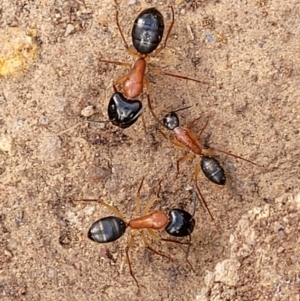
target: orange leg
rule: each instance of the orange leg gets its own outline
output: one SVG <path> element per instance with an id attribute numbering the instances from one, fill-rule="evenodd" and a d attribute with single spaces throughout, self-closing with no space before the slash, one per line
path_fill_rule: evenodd
<path id="1" fill-rule="evenodd" d="M 190 122 L 187 127 L 188 129 L 192 129 L 195 125 L 196 122 L 201 119 L 201 116 L 197 118 Z"/>
<path id="2" fill-rule="evenodd" d="M 146 215 L 146 213 L 147 215 L 149 211 L 153 204 L 157 201 L 157 197 L 155 197 L 151 199 L 147 204 L 142 212 L 142 216 Z"/>
<path id="3" fill-rule="evenodd" d="M 177 161 L 177 173 L 176 178 L 179 174 L 179 166 L 180 162 L 183 162 L 188 160 L 194 157 L 195 155 L 192 153 L 190 153 L 182 157 L 178 160 Z"/>
<path id="4" fill-rule="evenodd" d="M 170 140 L 164 132 L 159 129 L 157 129 L 162 135 L 165 139 L 170 141 Z M 157 123 L 157 125 L 158 125 L 158 124 Z"/>
<path id="5" fill-rule="evenodd" d="M 260 167 L 265 168 L 265 167 L 261 165 L 249 160 L 237 155 L 231 153 L 226 151 L 215 148 L 211 148 L 211 147 L 207 149 L 203 149 L 203 155 L 211 156 L 214 152 L 215 151 L 237 158 L 257 166 Z M 208 119 L 204 126 L 201 130 L 199 137 L 201 137 L 208 124 L 209 120 Z M 200 118 L 197 118 L 188 125 L 191 125 L 193 128 L 195 121 L 196 121 Z M 193 137 L 194 133 L 190 131 L 189 130 L 189 134 Z"/>
<path id="6" fill-rule="evenodd" d="M 146 87 L 147 100 L 149 109 L 152 115 L 155 119 L 155 120 L 161 124 L 161 122 L 154 112 L 151 104 L 150 93 L 150 84 L 149 79 L 145 76 L 144 75 L 143 82 L 143 83 Z"/>
<path id="7" fill-rule="evenodd" d="M 194 180 L 195 185 L 198 193 L 202 201 L 201 203 L 200 201 L 200 203 L 203 208 L 203 204 L 205 208 L 208 212 L 212 220 L 214 221 L 214 219 L 212 215 L 204 198 L 197 183 L 198 179 L 198 177 L 200 169 L 200 162 L 198 162 L 195 167 Z"/>
<path id="8" fill-rule="evenodd" d="M 141 214 L 141 205 L 140 194 L 138 191 L 136 198 L 136 208 L 135 212 L 136 216 L 140 216 Z"/>
<path id="9" fill-rule="evenodd" d="M 193 140 L 195 142 L 199 145 L 199 149 L 201 144 L 201 139 L 199 142 L 199 140 L 195 133 L 191 130 L 187 130 L 188 133 Z M 202 149 L 201 150 L 202 152 Z"/>
<path id="10" fill-rule="evenodd" d="M 134 245 L 134 237 L 132 234 L 129 242 L 126 248 L 126 256 L 129 267 L 130 273 L 133 278 L 135 281 L 138 287 L 139 287 L 139 284 L 133 273 L 131 265 L 129 253 L 129 249 Z"/>
<path id="11" fill-rule="evenodd" d="M 254 162 L 249 160 L 237 155 L 233 154 L 229 152 L 214 148 L 210 148 L 210 149 L 212 152 L 215 151 L 226 154 L 227 155 L 234 157 L 238 159 L 240 159 L 247 162 L 257 166 L 260 167 L 265 168 L 265 167 Z"/>
<path id="12" fill-rule="evenodd" d="M 141 213 L 141 205 L 140 192 L 143 185 L 144 179 L 144 177 L 143 177 L 139 186 L 136 199 L 136 215 L 138 216 L 142 216 L 147 215 L 152 205 L 157 201 L 159 192 L 160 192 L 161 186 L 161 184 L 160 186 L 162 180 L 160 180 L 158 188 L 156 195 L 156 197 L 152 198 L 146 205 L 143 211 Z"/>
<path id="13" fill-rule="evenodd" d="M 120 77 L 116 80 L 114 82 L 114 86 L 120 84 L 121 84 L 128 78 L 128 74 L 124 75 Z"/>
<path id="14" fill-rule="evenodd" d="M 199 136 L 201 137 L 208 124 L 209 120 L 207 120 L 207 121 L 201 130 Z"/>
<path id="15" fill-rule="evenodd" d="M 141 234 L 145 247 L 147 248 L 154 253 L 158 255 L 162 256 L 166 258 L 171 259 L 170 257 L 156 250 L 149 246 L 147 239 L 144 233 L 142 231 Z"/>
<path id="16" fill-rule="evenodd" d="M 124 43 L 124 46 L 129 53 L 133 55 L 137 55 L 138 53 L 135 49 L 128 46 L 128 43 L 127 43 L 123 34 L 123 32 L 120 25 L 119 20 L 119 14 L 117 9 L 116 12 L 116 23 L 121 36 Z M 115 1 L 115 2 L 117 5 L 119 4 Z"/>
<path id="17" fill-rule="evenodd" d="M 125 218 L 124 217 L 117 208 L 104 202 L 104 201 L 97 199 L 83 199 L 79 200 L 76 201 L 88 201 L 97 202 L 106 207 L 113 212 L 113 213 L 124 221 L 125 221 Z"/>
<path id="18" fill-rule="evenodd" d="M 147 230 L 150 235 L 151 236 L 156 240 L 161 239 L 161 238 L 154 230 L 149 228 L 148 230 L 147 228 Z"/>
<path id="19" fill-rule="evenodd" d="M 181 148 L 186 148 L 186 146 L 178 141 L 176 140 L 170 140 L 171 143 L 175 146 Z"/>
<path id="20" fill-rule="evenodd" d="M 101 59 L 98 60 L 101 62 L 103 62 L 111 64 L 115 64 L 115 65 L 127 67 L 131 69 L 132 68 L 132 64 L 131 63 L 116 61 Z"/>
<path id="21" fill-rule="evenodd" d="M 204 84 L 207 84 L 207 82 L 201 81 L 196 79 L 181 75 L 177 74 L 175 74 L 167 72 L 157 69 L 152 68 L 148 68 L 148 71 L 149 73 L 153 73 L 159 75 L 164 75 L 177 78 L 189 80 Z"/>

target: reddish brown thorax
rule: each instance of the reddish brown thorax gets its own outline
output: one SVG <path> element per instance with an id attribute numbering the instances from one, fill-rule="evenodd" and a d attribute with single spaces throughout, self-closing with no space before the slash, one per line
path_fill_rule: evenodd
<path id="1" fill-rule="evenodd" d="M 145 216 L 133 219 L 129 221 L 129 227 L 133 229 L 144 229 L 148 228 L 152 229 L 156 229 L 158 230 L 163 228 L 168 224 L 169 220 L 165 213 L 164 213 L 160 211 L 153 211 L 153 212 Z"/>
<path id="2" fill-rule="evenodd" d="M 133 99 L 139 96 L 143 91 L 144 77 L 146 69 L 146 62 L 143 58 L 139 58 L 135 63 L 133 67 L 123 84 L 123 88 L 124 94 L 127 98 L 132 99 Z"/>
<path id="3" fill-rule="evenodd" d="M 191 136 L 188 130 L 180 127 L 176 127 L 173 131 L 174 131 L 174 134 L 177 141 L 183 144 L 188 148 L 195 154 L 200 155 L 202 154 L 202 150 L 197 141 L 194 140 Z"/>

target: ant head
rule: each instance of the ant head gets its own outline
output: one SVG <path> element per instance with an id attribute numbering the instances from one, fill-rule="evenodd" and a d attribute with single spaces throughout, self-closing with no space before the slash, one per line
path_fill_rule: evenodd
<path id="1" fill-rule="evenodd" d="M 184 110 L 185 110 L 191 107 L 192 106 L 187 106 L 171 112 L 166 115 L 165 116 L 163 119 L 163 125 L 169 130 L 174 130 L 177 126 L 178 128 L 180 124 L 178 115 L 175 113 Z"/>
<path id="2" fill-rule="evenodd" d="M 139 116 L 140 116 L 144 109 L 140 100 L 133 100 L 127 99 L 122 93 L 118 92 L 113 94 L 108 105 L 108 116 L 111 123 L 121 128 L 127 128 L 136 122 Z"/>
<path id="3" fill-rule="evenodd" d="M 177 127 L 179 126 L 179 120 L 178 115 L 174 112 L 169 112 L 163 119 L 163 125 L 169 130 L 173 130 Z"/>
<path id="4" fill-rule="evenodd" d="M 195 220 L 193 216 L 188 212 L 184 210 L 180 209 L 172 209 L 169 213 L 169 218 L 170 220 L 168 224 L 165 229 L 168 234 L 175 237 L 181 237 L 188 236 L 193 232 L 195 224 Z"/>

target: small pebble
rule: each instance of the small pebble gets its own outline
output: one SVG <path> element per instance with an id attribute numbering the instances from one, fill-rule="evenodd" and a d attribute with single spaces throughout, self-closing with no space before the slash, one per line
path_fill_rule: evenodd
<path id="1" fill-rule="evenodd" d="M 7 152 L 10 152 L 12 148 L 12 139 L 10 137 L 6 136 L 1 136 L 0 139 L 0 150 Z"/>
<path id="2" fill-rule="evenodd" d="M 42 125 L 48 125 L 49 121 L 48 117 L 44 115 L 42 115 L 39 119 L 39 123 Z"/>
<path id="3" fill-rule="evenodd" d="M 81 115 L 85 117 L 89 117 L 93 115 L 95 113 L 94 108 L 92 105 L 88 106 L 83 109 L 82 108 Z"/>
<path id="4" fill-rule="evenodd" d="M 74 30 L 74 26 L 72 24 L 68 24 L 65 31 L 64 36 L 66 37 L 70 35 Z"/>

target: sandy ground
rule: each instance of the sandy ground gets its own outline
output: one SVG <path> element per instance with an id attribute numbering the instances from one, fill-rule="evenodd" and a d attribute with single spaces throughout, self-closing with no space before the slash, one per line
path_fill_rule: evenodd
<path id="1" fill-rule="evenodd" d="M 187 152 L 175 148 L 154 129 L 155 122 L 148 111 L 144 113 L 147 135 L 140 120 L 130 129 L 122 130 L 109 124 L 89 125 L 85 121 L 91 107 L 95 118 L 105 121 L 108 101 L 112 93 L 112 81 L 128 72 L 124 67 L 99 63 L 99 57 L 133 63 L 134 58 L 126 53 L 115 23 L 115 6 L 113 1 L 1 0 L 0 5 L 0 34 L 2 42 L 0 53 L 0 193 L 1 204 L 0 215 L 1 245 L 0 262 L 0 300 L 252 300 L 300 300 L 299 226 L 300 220 L 299 140 L 300 117 L 299 72 L 300 60 L 299 26 L 300 4 L 296 1 L 200 1 L 142 1 L 129 5 L 127 0 L 119 1 L 120 22 L 129 43 L 131 26 L 135 17 L 141 9 L 155 5 L 163 14 L 167 25 L 170 21 L 170 5 L 174 6 L 175 24 L 166 49 L 150 61 L 151 65 L 169 72 L 178 73 L 203 80 L 203 84 L 150 74 L 152 105 L 160 119 L 169 111 L 188 105 L 194 106 L 179 113 L 183 126 L 201 115 L 194 131 L 199 132 L 209 118 L 209 124 L 204 134 L 210 145 L 237 154 L 268 168 L 264 169 L 223 154 L 215 154 L 226 170 L 228 181 L 226 187 L 218 187 L 200 174 L 198 183 L 216 222 L 199 206 L 195 215 L 196 223 L 189 258 L 194 272 L 186 262 L 184 248 L 177 244 L 153 242 L 152 246 L 170 256 L 172 261 L 145 250 L 140 239 L 130 252 L 133 271 L 141 286 L 139 291 L 129 273 L 125 255 L 127 235 L 112 244 L 100 245 L 87 239 L 87 231 L 94 221 L 111 213 L 96 202 L 81 202 L 76 200 L 100 198 L 114 205 L 129 219 L 135 215 L 135 197 L 141 178 L 146 177 L 141 193 L 143 206 L 154 196 L 158 183 L 162 179 L 162 199 L 155 207 L 165 211 L 179 207 L 191 212 L 192 206 L 188 189 L 193 186 L 195 160 L 182 163 L 180 176 L 176 179 L 176 161 Z"/>

